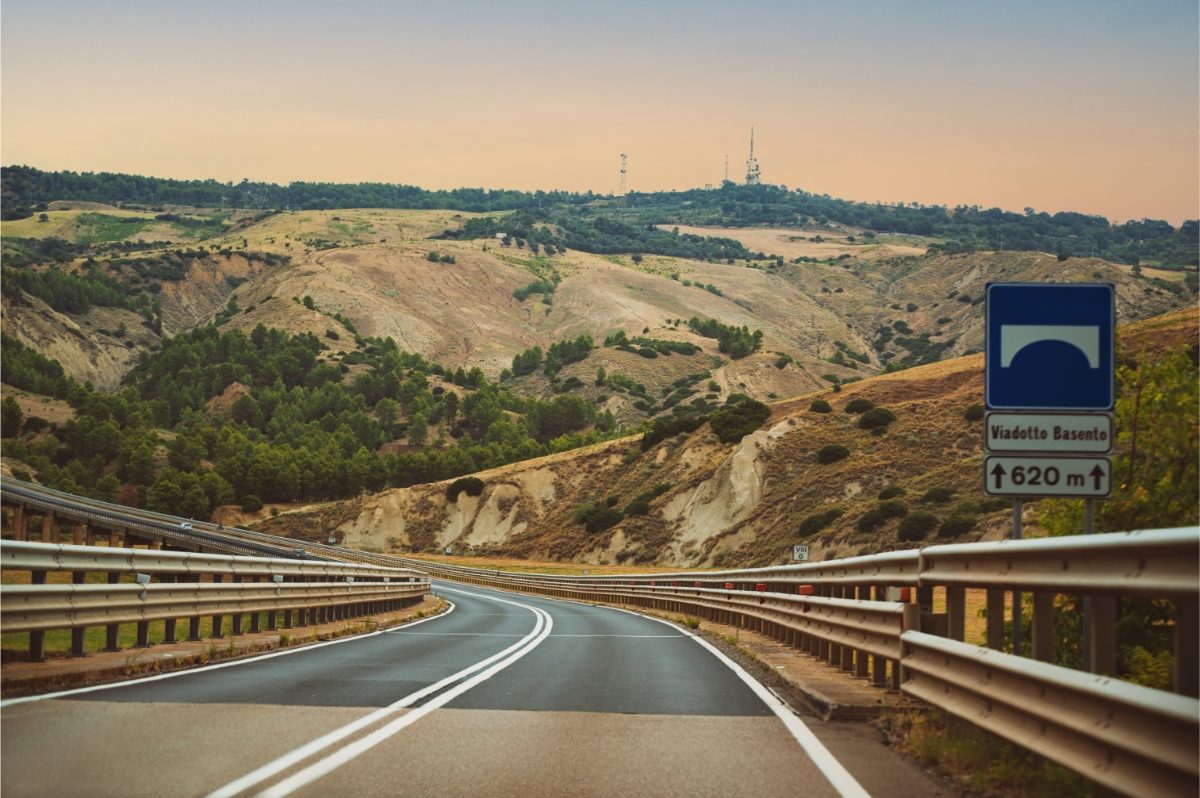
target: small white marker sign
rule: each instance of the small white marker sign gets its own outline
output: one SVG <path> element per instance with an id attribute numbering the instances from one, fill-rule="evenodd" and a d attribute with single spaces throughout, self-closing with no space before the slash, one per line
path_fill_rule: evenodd
<path id="1" fill-rule="evenodd" d="M 1104 454 L 1112 450 L 1114 436 L 1112 415 L 1107 413 L 1037 413 L 991 412 L 985 416 L 985 447 L 990 452 L 1027 452 Z"/>
<path id="2" fill-rule="evenodd" d="M 809 546 L 806 544 L 793 544 L 792 557 L 793 561 L 809 561 Z"/>
<path id="3" fill-rule="evenodd" d="M 985 493 L 990 495 L 1031 497 L 1046 496 L 1061 496 L 1085 498 L 1106 498 L 1111 492 L 1111 463 L 1108 457 L 1083 457 L 987 456 L 984 461 Z"/>

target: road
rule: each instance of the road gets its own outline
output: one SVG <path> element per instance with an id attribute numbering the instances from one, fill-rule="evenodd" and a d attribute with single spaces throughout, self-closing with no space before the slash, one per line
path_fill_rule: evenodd
<path id="1" fill-rule="evenodd" d="M 696 637 L 674 626 L 623 611 L 438 582 L 434 589 L 454 604 L 452 612 L 400 628 L 102 689 L 76 691 L 41 700 L 0 703 L 0 788 L 5 796 L 263 796 L 388 795 L 439 796 L 640 795 L 866 796 L 856 777 L 877 796 L 915 789 L 917 783 L 883 772 L 876 752 L 861 739 L 840 739 L 829 729 L 821 735 L 850 754 L 852 777 L 805 724 L 750 678 Z"/>

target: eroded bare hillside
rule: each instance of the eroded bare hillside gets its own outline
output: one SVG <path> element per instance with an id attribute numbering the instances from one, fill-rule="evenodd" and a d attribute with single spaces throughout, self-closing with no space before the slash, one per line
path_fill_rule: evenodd
<path id="1" fill-rule="evenodd" d="M 987 503 L 980 487 L 982 421 L 966 419 L 967 409 L 982 402 L 983 356 L 975 355 L 869 379 L 846 388 L 775 403 L 769 421 L 735 445 L 720 444 L 706 424 L 694 433 L 669 439 L 643 452 L 634 438 L 479 473 L 485 488 L 477 497 L 461 491 L 453 502 L 447 499 L 448 482 L 421 485 L 328 505 L 299 509 L 262 522 L 268 531 L 313 539 L 331 536 L 351 546 L 384 551 L 434 551 L 449 546 L 456 552 L 603 563 L 631 562 L 686 566 L 783 562 L 792 542 L 808 541 L 815 559 L 915 546 L 897 538 L 901 515 L 927 512 L 940 522 L 952 517 L 971 520 L 953 539 L 970 540 L 1006 534 L 1006 501 Z M 1195 344 L 1199 316 L 1193 308 L 1122 329 L 1123 359 Z M 611 528 L 589 533 L 576 517 L 576 509 L 589 505 L 626 508 L 640 496 L 649 496 L 646 515 L 629 514 Z M 864 398 L 895 413 L 896 420 L 881 434 L 860 428 L 861 413 L 846 412 L 847 404 Z M 817 455 L 830 444 L 847 447 L 849 456 L 823 465 Z M 865 530 L 862 518 L 886 502 L 883 521 Z M 813 399 L 827 399 L 833 412 L 813 412 Z"/>

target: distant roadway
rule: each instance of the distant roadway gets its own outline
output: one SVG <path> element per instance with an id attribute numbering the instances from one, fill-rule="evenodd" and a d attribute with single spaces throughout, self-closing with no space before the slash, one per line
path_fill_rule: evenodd
<path id="1" fill-rule="evenodd" d="M 71 691 L 39 700 L 15 699 L 0 703 L 0 789 L 6 798 L 25 796 L 553 796 L 848 796 L 868 794 L 798 717 L 699 638 L 668 624 L 622 611 L 437 581 L 434 590 L 454 604 L 452 611 L 408 626 L 142 680 L 108 688 Z M 855 740 L 840 743 L 869 771 L 877 771 L 870 746 Z M 865 780 L 894 788 L 872 789 L 876 796 L 911 789 L 882 772 Z"/>

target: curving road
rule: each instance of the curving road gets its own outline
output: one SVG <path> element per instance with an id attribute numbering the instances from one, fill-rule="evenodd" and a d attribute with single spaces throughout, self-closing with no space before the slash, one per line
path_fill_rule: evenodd
<path id="1" fill-rule="evenodd" d="M 7 798 L 22 796 L 267 796 L 386 795 L 390 796 L 685 795 L 826 796 L 866 794 L 801 721 L 706 643 L 674 626 L 623 611 L 439 582 L 434 589 L 455 604 L 452 612 L 404 627 L 106 688 L 66 692 L 40 700 L 17 699 L 0 704 L 0 789 Z"/>

